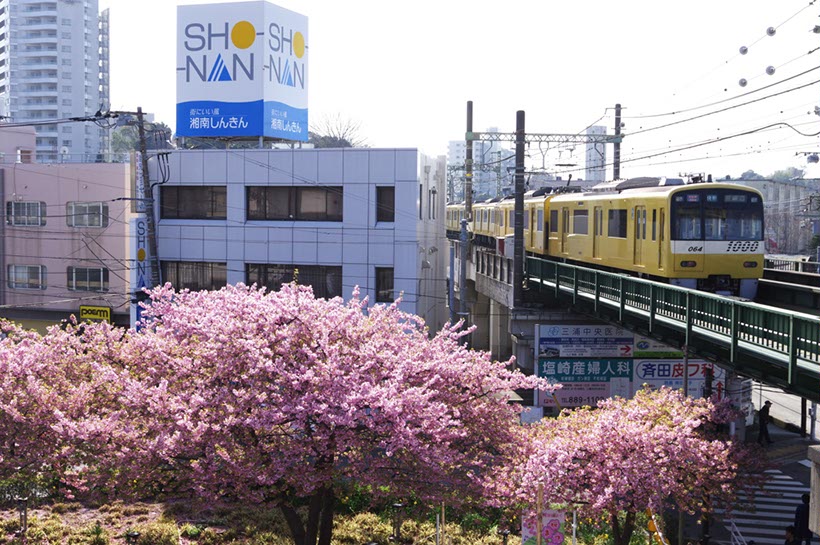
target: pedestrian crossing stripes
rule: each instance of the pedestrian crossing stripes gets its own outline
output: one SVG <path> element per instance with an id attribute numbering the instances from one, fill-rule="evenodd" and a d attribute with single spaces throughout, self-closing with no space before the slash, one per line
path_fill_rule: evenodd
<path id="1" fill-rule="evenodd" d="M 785 540 L 785 527 L 794 524 L 794 515 L 796 507 L 800 504 L 802 494 L 811 492 L 809 487 L 778 470 L 769 470 L 770 479 L 766 482 L 762 490 L 758 491 L 753 498 L 747 498 L 742 492 L 739 496 L 739 507 L 725 517 L 721 517 L 722 513 L 717 513 L 719 519 L 723 518 L 724 525 L 729 533 L 730 520 L 733 521 L 742 539 L 741 543 L 760 545 L 782 545 Z"/>

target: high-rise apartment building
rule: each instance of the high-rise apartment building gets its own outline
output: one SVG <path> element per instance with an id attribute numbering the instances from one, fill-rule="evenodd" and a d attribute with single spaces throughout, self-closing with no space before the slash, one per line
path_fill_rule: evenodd
<path id="1" fill-rule="evenodd" d="M 108 109 L 108 62 L 101 63 L 101 51 L 107 52 L 108 21 L 107 14 L 101 19 L 98 9 L 98 0 L 0 0 L 0 115 L 14 122 L 37 122 L 86 116 Z M 46 123 L 36 126 L 36 149 L 39 160 L 56 160 L 76 162 L 96 160 L 101 150 L 101 129 L 92 123 L 74 122 L 57 124 Z"/>
<path id="2" fill-rule="evenodd" d="M 473 190 L 474 198 L 481 200 L 505 194 L 512 184 L 512 172 L 515 165 L 515 156 L 514 151 L 503 148 L 502 143 L 497 141 L 484 141 L 478 140 L 473 142 Z M 464 167 L 466 163 L 466 142 L 462 141 L 449 141 L 448 146 L 447 164 L 450 169 L 450 176 L 453 182 L 453 195 L 451 200 L 463 200 L 463 183 L 465 174 Z M 490 127 L 484 132 L 489 133 L 495 133 L 499 132 L 497 127 Z M 448 199 L 450 197 L 448 186 Z"/>

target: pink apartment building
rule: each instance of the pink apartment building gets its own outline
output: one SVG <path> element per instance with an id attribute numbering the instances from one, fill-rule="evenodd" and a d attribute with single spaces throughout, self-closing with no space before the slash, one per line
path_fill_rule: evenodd
<path id="1" fill-rule="evenodd" d="M 35 134 L 33 128 L 0 128 L 0 198 L 3 202 L 2 247 L 0 254 L 0 316 L 40 331 L 73 315 L 94 319 L 106 319 L 125 326 L 129 325 L 130 297 L 128 278 L 128 235 L 134 202 L 131 198 L 131 163 L 38 163 L 35 154 Z"/>

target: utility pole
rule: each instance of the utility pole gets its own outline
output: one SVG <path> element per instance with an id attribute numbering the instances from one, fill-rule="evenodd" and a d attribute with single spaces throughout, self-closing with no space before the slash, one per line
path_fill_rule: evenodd
<path id="1" fill-rule="evenodd" d="M 613 162 L 613 180 L 618 180 L 620 177 L 620 164 L 621 160 L 620 155 L 621 152 L 620 147 L 621 123 L 621 104 L 615 104 L 615 122 L 614 135 L 616 139 L 614 143 Z"/>
<path id="2" fill-rule="evenodd" d="M 460 264 L 459 271 L 459 316 L 466 321 L 467 311 L 466 277 L 467 273 L 467 264 L 469 240 L 468 222 L 472 215 L 472 164 L 473 160 L 472 153 L 473 150 L 472 141 L 467 140 L 466 145 L 465 174 L 464 192 L 465 200 L 465 217 L 460 220 L 459 257 Z M 473 114 L 473 105 L 472 101 L 467 101 L 467 117 L 466 124 L 468 133 L 472 130 Z"/>
<path id="3" fill-rule="evenodd" d="M 150 182 L 148 167 L 147 147 L 144 122 L 144 118 L 142 108 L 138 106 L 137 110 L 138 132 L 142 171 L 143 197 L 145 203 L 144 210 L 146 218 L 146 227 L 147 231 L 146 235 L 150 257 L 150 275 L 151 287 L 158 286 L 161 282 L 161 276 L 159 268 L 158 252 L 158 248 L 156 236 L 156 227 L 154 209 L 154 202 L 153 189 Z"/>

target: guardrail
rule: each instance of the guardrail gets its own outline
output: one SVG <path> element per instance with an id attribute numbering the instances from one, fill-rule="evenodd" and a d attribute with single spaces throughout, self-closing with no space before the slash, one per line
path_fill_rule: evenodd
<path id="1" fill-rule="evenodd" d="M 820 400 L 820 318 L 805 314 L 619 274 L 600 271 L 528 256 L 526 276 L 529 288 L 556 300 L 568 300 L 573 310 L 595 316 L 650 335 L 674 345 L 686 346 L 692 354 L 709 359 L 742 375 L 756 378 L 812 400 Z"/>
<path id="2" fill-rule="evenodd" d="M 764 269 L 769 269 L 783 271 L 810 273 L 816 274 L 820 273 L 820 263 L 814 261 L 799 259 L 794 259 L 776 258 L 764 257 Z"/>

